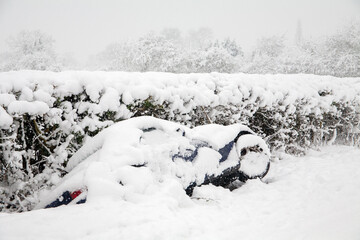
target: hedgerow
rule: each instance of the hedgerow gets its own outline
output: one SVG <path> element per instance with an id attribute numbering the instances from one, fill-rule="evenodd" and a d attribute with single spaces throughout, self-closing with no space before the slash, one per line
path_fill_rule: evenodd
<path id="1" fill-rule="evenodd" d="M 133 117 L 147 115 L 181 123 L 191 127 L 210 123 L 223 124 L 243 123 L 247 125 L 266 140 L 272 151 L 284 151 L 291 154 L 302 155 L 310 148 L 316 148 L 325 144 L 348 144 L 360 147 L 360 79 L 325 77 L 310 75 L 257 75 L 235 74 L 185 74 L 137 73 L 69 72 L 56 73 L 47 72 L 26 71 L 4 73 L 0 75 L 0 211 L 24 211 L 33 209 L 43 189 L 48 189 L 59 182 L 66 173 L 65 168 L 69 158 L 90 138 L 103 129 L 117 122 Z"/>

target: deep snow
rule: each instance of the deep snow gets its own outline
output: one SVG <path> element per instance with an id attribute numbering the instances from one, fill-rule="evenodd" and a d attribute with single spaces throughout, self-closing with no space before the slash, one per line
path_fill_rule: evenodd
<path id="1" fill-rule="evenodd" d="M 360 237 L 360 149 L 343 146 L 330 146 L 322 148 L 320 152 L 312 151 L 305 157 L 295 157 L 283 154 L 282 159 L 274 162 L 269 173 L 264 180 L 266 183 L 254 179 L 232 192 L 221 187 L 205 186 L 195 189 L 194 196 L 191 200 L 178 191 L 178 186 L 166 184 L 167 188 L 160 191 L 168 191 L 172 194 L 155 194 L 143 201 L 136 202 L 119 200 L 115 198 L 105 197 L 85 204 L 21 213 L 10 214 L 0 213 L 0 239 L 107 239 L 272 239 L 328 239 L 354 240 Z"/>

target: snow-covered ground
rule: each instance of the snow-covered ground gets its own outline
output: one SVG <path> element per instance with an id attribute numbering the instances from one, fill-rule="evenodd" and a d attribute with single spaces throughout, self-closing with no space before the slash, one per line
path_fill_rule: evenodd
<path id="1" fill-rule="evenodd" d="M 106 197 L 85 204 L 21 213 L 10 214 L 0 213 L 0 240 L 15 239 L 155 239 L 284 239 L 333 239 L 352 240 L 359 239 L 360 233 L 360 149 L 342 146 L 323 147 L 320 152 L 312 151 L 305 157 L 294 157 L 285 155 L 273 164 L 270 172 L 264 181 L 252 180 L 233 192 L 220 187 L 206 186 L 195 189 L 193 199 L 180 197 L 183 193 L 177 191 L 177 186 L 163 190 L 173 194 L 155 194 L 143 201 L 135 202 Z"/>

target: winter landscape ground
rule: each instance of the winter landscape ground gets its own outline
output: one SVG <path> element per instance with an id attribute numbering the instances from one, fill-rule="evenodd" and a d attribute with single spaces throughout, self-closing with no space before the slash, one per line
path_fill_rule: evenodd
<path id="1" fill-rule="evenodd" d="M 360 235 L 360 149 L 344 146 L 326 146 L 317 151 L 311 151 L 304 157 L 295 157 L 283 154 L 273 162 L 270 172 L 264 180 L 252 180 L 232 192 L 221 187 L 205 186 L 195 189 L 194 196 L 190 199 L 175 186 L 164 190 L 168 194 L 145 197 L 141 201 L 137 202 L 119 200 L 109 196 L 84 204 L 13 214 L 0 213 L 0 239 L 157 239 L 312 239 L 358 239 Z"/>
<path id="2" fill-rule="evenodd" d="M 360 0 L 279 0 L 229 1 L 209 0 L 103 0 L 52 1 L 44 0 L 0 0 L 0 240 L 47 239 L 194 240 L 360 240 Z"/>

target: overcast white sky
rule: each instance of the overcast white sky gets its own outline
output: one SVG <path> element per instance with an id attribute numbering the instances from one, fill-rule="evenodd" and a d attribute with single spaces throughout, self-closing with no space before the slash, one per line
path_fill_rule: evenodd
<path id="1" fill-rule="evenodd" d="M 75 56 L 83 60 L 90 54 L 94 54 L 104 49 L 106 45 L 112 42 L 137 37 L 151 30 L 160 30 L 166 27 L 176 27 L 185 32 L 191 29 L 202 27 L 211 28 L 217 37 L 230 37 L 238 40 L 242 47 L 246 50 L 251 48 L 261 36 L 281 35 L 285 34 L 288 38 L 293 38 L 298 19 L 301 20 L 304 38 L 313 38 L 333 32 L 346 22 L 354 18 L 359 19 L 360 11 L 360 0 L 0 0 L 0 52 L 6 50 L 5 39 L 23 30 L 40 30 L 49 34 L 56 40 L 56 47 L 59 52 L 73 52 Z"/>

